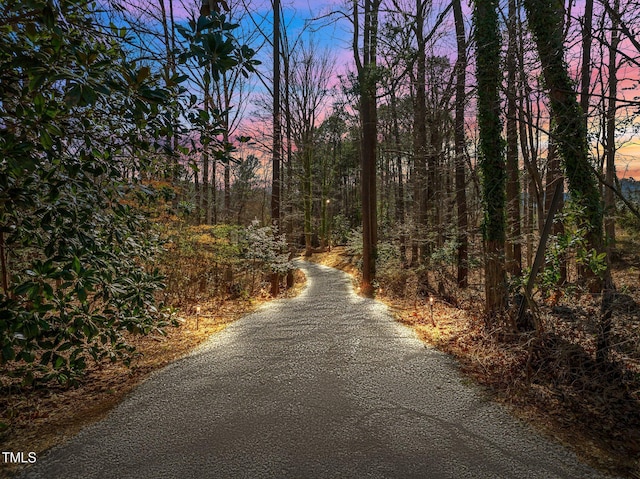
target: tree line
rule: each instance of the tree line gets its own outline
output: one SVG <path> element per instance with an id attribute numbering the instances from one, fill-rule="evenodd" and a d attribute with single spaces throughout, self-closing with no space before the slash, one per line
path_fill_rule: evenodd
<path id="1" fill-rule="evenodd" d="M 571 6 L 548 1 L 473 2 L 471 24 L 467 24 L 461 2 L 405 1 L 369 1 L 348 3 L 341 11 L 328 14 L 350 24 L 353 35 L 354 72 L 341 80 L 342 96 L 334 95 L 334 115 L 345 120 L 342 140 L 357 152 L 358 167 L 352 169 L 352 183 L 360 194 L 358 211 L 346 210 L 349 188 L 339 190 L 342 198 L 328 198 L 342 206 L 336 211 L 361 224 L 362 293 L 374 295 L 380 242 L 391 243 L 401 267 L 424 268 L 424 288 L 429 290 L 429 274 L 447 254 L 456 265 L 455 285 L 465 289 L 474 260 L 483 266 L 486 317 L 489 324 L 503 323 L 511 330 L 540 329 L 540 324 L 525 310 L 531 305 L 533 284 L 544 280 L 556 289 L 569 281 L 602 296 L 597 338 L 597 359 L 606 361 L 610 345 L 611 305 L 615 289 L 611 275 L 611 256 L 615 254 L 616 216 L 620 205 L 637 215 L 637 208 L 622 196 L 616 171 L 616 152 L 622 143 L 631 139 L 636 103 L 619 95 L 619 82 L 635 89 L 638 79 L 621 76 L 626 67 L 637 66 L 638 50 L 630 28 L 638 16 L 618 2 L 587 3 L 577 17 Z M 318 192 L 317 218 L 322 219 L 323 192 Z M 313 154 L 322 153 L 324 143 L 320 141 Z M 316 178 L 325 183 L 323 171 L 315 171 Z M 552 241 L 555 260 L 546 245 Z M 337 174 L 329 183 L 340 185 Z M 569 60 L 580 49 L 580 58 Z M 316 128 L 320 133 L 328 120 Z M 334 174 L 341 167 L 334 162 Z"/>
<path id="2" fill-rule="evenodd" d="M 356 0 L 334 6 L 298 29 L 290 28 L 291 10 L 277 0 L 261 6 L 243 1 L 90 2 L 82 0 L 35 0 L 2 4 L 1 103 L 0 251 L 2 284 L 0 325 L 3 361 L 32 361 L 43 349 L 52 353 L 37 360 L 57 369 L 91 355 L 117 354 L 121 331 L 148 331 L 164 321 L 156 300 L 163 279 L 147 262 L 160 247 L 143 213 L 153 199 L 165 198 L 167 213 L 194 225 L 250 224 L 254 219 L 286 237 L 292 250 L 301 246 L 307 255 L 335 244 L 347 244 L 361 261 L 363 294 L 373 295 L 382 282 L 401 293 L 406 291 L 408 270 L 419 278 L 417 290 L 451 297 L 469 288 L 483 289 L 487 325 L 517 330 L 539 329 L 534 316 L 527 314 L 535 287 L 552 289 L 571 282 L 603 295 L 598 340 L 599 359 L 607 359 L 611 294 L 610 257 L 615 254 L 616 214 L 639 209 L 621 193 L 617 173 L 619 147 L 633 137 L 637 103 L 624 95 L 639 82 L 629 73 L 638 67 L 639 45 L 632 33 L 639 20 L 635 3 L 585 1 L 584 11 L 548 0 L 477 1 L 469 7 L 458 0 Z M 336 51 L 320 39 L 326 23 L 348 31 L 353 66 L 342 70 Z M 271 284 L 276 291 L 282 277 L 274 270 Z"/>

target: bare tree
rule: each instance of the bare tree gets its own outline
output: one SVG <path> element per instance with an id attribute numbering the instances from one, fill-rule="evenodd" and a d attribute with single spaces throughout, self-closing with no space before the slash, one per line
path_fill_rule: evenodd
<path id="1" fill-rule="evenodd" d="M 464 21 L 460 0 L 453 0 L 453 9 L 456 33 L 457 57 L 455 70 L 456 76 L 455 120 L 454 133 L 456 202 L 457 208 L 457 241 L 458 245 L 457 254 L 457 283 L 459 288 L 466 288 L 468 284 L 468 224 L 465 167 L 465 117 L 467 55 L 466 51 L 467 45 Z"/>
<path id="2" fill-rule="evenodd" d="M 605 180 L 611 185 L 615 184 L 616 174 L 615 160 L 616 156 L 616 123 L 618 82 L 617 51 L 620 43 L 619 26 L 619 15 L 615 14 L 620 10 L 620 0 L 614 0 L 612 8 L 613 14 L 609 14 L 611 25 L 611 33 L 608 54 L 608 81 L 609 85 L 608 102 L 606 116 L 605 153 L 606 157 Z M 607 246 L 610 252 L 615 245 L 616 236 L 615 231 L 615 198 L 613 189 L 604 187 L 605 218 L 605 234 Z"/>
<path id="3" fill-rule="evenodd" d="M 329 94 L 329 84 L 333 64 L 328 51 L 320 51 L 314 43 L 303 43 L 292 53 L 291 62 L 291 75 L 289 88 L 292 105 L 291 115 L 293 126 L 293 133 L 302 165 L 302 183 L 304 218 L 305 252 L 307 256 L 312 254 L 313 169 L 315 150 L 314 137 L 320 113 L 325 105 Z"/>
<path id="4" fill-rule="evenodd" d="M 377 51 L 378 15 L 381 0 L 365 0 L 362 24 L 362 57 L 359 48 L 360 34 L 360 18 L 358 4 L 358 0 L 353 0 L 353 51 L 357 69 L 360 92 L 360 101 L 359 110 L 362 129 L 361 168 L 362 217 L 363 235 L 363 259 L 361 292 L 367 296 L 372 296 L 374 292 L 374 281 L 376 269 L 377 243 L 377 215 L 376 168 L 377 119 L 376 96 L 377 81 L 376 77 Z"/>
<path id="5" fill-rule="evenodd" d="M 271 207 L 271 218 L 276 230 L 280 227 L 280 189 L 281 184 L 280 171 L 282 144 L 280 102 L 280 26 L 280 0 L 273 0 L 273 37 L 272 41 L 273 51 L 273 111 L 273 137 L 272 184 Z"/>

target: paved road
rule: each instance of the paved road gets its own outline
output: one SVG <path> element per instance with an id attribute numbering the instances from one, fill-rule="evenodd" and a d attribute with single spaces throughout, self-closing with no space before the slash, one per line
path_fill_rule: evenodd
<path id="1" fill-rule="evenodd" d="M 301 263 L 309 281 L 306 289 L 298 298 L 273 302 L 227 328 L 194 353 L 152 376 L 102 422 L 88 428 L 67 444 L 52 451 L 24 474 L 24 478 L 138 478 L 389 478 L 592 478 L 604 477 L 578 462 L 570 452 L 544 439 L 508 415 L 460 377 L 449 358 L 423 345 L 409 329 L 393 321 L 380 303 L 354 296 L 348 275 L 333 269 L 308 263 Z"/>

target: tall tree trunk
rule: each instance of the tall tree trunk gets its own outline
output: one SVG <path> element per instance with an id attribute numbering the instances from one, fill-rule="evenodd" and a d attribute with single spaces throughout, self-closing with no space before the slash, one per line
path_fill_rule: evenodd
<path id="1" fill-rule="evenodd" d="M 280 0 L 273 0 L 273 97 L 273 138 L 272 183 L 271 206 L 271 220 L 277 232 L 280 222 L 280 173 L 282 144 L 281 127 L 280 95 Z"/>
<path id="2" fill-rule="evenodd" d="M 533 91 L 529 83 L 529 76 L 526 70 L 524 26 L 518 10 L 516 10 L 518 38 L 518 47 L 517 54 L 518 58 L 519 104 L 518 110 L 519 122 L 520 145 L 523 161 L 530 178 L 528 185 L 528 215 L 526 220 L 528 225 L 527 250 L 527 259 L 529 267 L 533 260 L 533 229 L 535 217 L 537 213 L 538 232 L 542 232 L 544 224 L 544 214 L 543 181 L 540 173 L 538 160 L 539 152 L 539 140 L 541 105 L 539 97 L 535 108 L 532 104 Z M 537 112 L 534 119 L 534 111 Z"/>
<path id="3" fill-rule="evenodd" d="M 597 333 L 596 347 L 596 359 L 601 364 L 606 363 L 609 358 L 612 323 L 612 306 L 614 298 L 615 288 L 610 271 L 611 252 L 615 244 L 615 202 L 613 190 L 605 187 L 605 206 L 607 213 L 605 224 L 605 232 L 608 267 L 603 279 L 603 290 L 600 317 Z M 607 10 L 611 19 L 611 36 L 608 65 L 609 77 L 609 101 L 606 125 L 606 179 L 608 184 L 613 185 L 616 176 L 615 167 L 615 156 L 616 152 L 615 141 L 615 119 L 617 107 L 616 101 L 617 91 L 617 53 L 620 40 L 619 30 L 620 24 L 619 18 L 620 0 L 615 0 L 612 8 Z"/>
<path id="4" fill-rule="evenodd" d="M 231 126 L 230 117 L 230 111 L 232 107 L 231 102 L 231 94 L 229 84 L 229 80 L 227 74 L 223 73 L 221 76 L 223 86 L 222 93 L 224 96 L 224 127 L 223 140 L 225 145 L 229 145 L 230 141 L 229 134 Z M 223 183 L 224 181 L 224 208 L 223 221 L 228 221 L 231 217 L 231 197 L 230 174 L 230 170 L 231 160 L 229 156 L 224 159 Z M 214 195 L 216 190 L 214 186 Z"/>
<path id="5" fill-rule="evenodd" d="M 281 128 L 280 95 L 280 0 L 273 0 L 273 19 L 274 23 L 273 32 L 273 146 L 272 177 L 271 214 L 271 218 L 274 234 L 278 233 L 280 226 L 280 169 L 282 145 Z M 271 274 L 271 293 L 273 297 L 279 294 L 279 275 L 276 271 Z"/>
<path id="6" fill-rule="evenodd" d="M 217 224 L 218 219 L 217 214 L 218 205 L 217 204 L 217 181 L 216 177 L 217 167 L 217 159 L 215 155 L 213 155 L 210 167 L 211 169 L 211 177 L 206 186 L 207 207 L 205 210 L 205 224 Z M 216 107 L 214 97 L 214 93 L 218 86 L 212 80 L 211 85 L 211 92 L 207 89 L 207 93 L 209 105 L 209 110 L 211 117 Z M 228 138 L 228 120 L 223 120 L 223 136 L 225 143 Z M 214 79 L 215 77 L 214 67 L 212 63 L 210 66 L 210 79 Z M 207 178 L 209 171 L 209 166 L 207 166 Z"/>
<path id="7" fill-rule="evenodd" d="M 444 181 L 444 171 L 441 164 L 443 134 L 444 122 L 437 111 L 438 107 L 434 105 L 428 115 L 427 123 L 429 132 L 428 136 L 426 152 L 427 178 L 425 193 L 425 197 L 422 201 L 422 207 L 428 215 L 424 224 L 425 233 L 428 231 L 435 233 L 435 247 L 441 247 L 443 239 L 441 217 L 441 211 L 438 199 L 443 194 L 442 189 Z M 426 247 L 423 255 L 423 259 L 426 263 L 434 246 L 433 241 L 425 243 Z"/>
<path id="8" fill-rule="evenodd" d="M 549 0 L 524 0 L 524 5 L 527 12 L 530 27 L 533 32 L 537 48 L 542 64 L 542 69 L 546 87 L 549 91 L 552 114 L 556 121 L 553 133 L 556 139 L 558 151 L 563 161 L 571 195 L 584 207 L 585 212 L 582 222 L 587 229 L 586 237 L 589 248 L 599 252 L 603 251 L 602 229 L 603 225 L 603 213 L 600 201 L 600 194 L 595 176 L 589 163 L 587 139 L 587 132 L 582 110 L 577 101 L 564 59 L 565 48 L 560 27 L 563 15 L 555 1 Z M 598 278 L 592 273 L 585 271 L 591 292 L 599 291 L 602 285 Z"/>
<path id="9" fill-rule="evenodd" d="M 285 86 L 285 105 L 286 151 L 286 197 L 285 204 L 286 232 L 290 240 L 293 233 L 293 152 L 292 146 L 293 138 L 292 122 L 291 101 L 291 94 L 290 51 L 288 47 L 283 59 L 283 63 Z"/>
<path id="10" fill-rule="evenodd" d="M 525 231 L 527 250 L 526 248 L 527 267 L 531 267 L 533 263 L 534 249 L 534 213 L 535 205 L 532 190 L 534 190 L 535 186 L 533 178 L 530 175 L 527 182 L 525 179 Z"/>
<path id="11" fill-rule="evenodd" d="M 180 122 L 179 114 L 174 116 L 173 123 L 173 141 L 172 148 L 174 153 L 173 158 L 173 178 L 176 182 L 179 180 L 181 167 L 179 161 L 179 155 L 176 153 L 180 145 L 180 135 L 178 134 Z M 173 0 L 168 0 L 170 26 L 169 31 L 169 40 L 171 52 L 176 52 L 176 26 L 174 12 Z M 170 54 L 171 60 L 170 68 L 174 75 L 177 73 L 176 66 L 176 58 Z M 177 195 L 174 201 L 174 206 L 177 206 L 179 197 Z"/>
<path id="12" fill-rule="evenodd" d="M 529 97 L 531 93 L 525 68 L 524 52 L 525 48 L 523 24 L 517 9 L 516 12 L 516 27 L 518 36 L 517 51 L 518 75 L 518 90 L 519 94 L 518 105 L 518 116 L 520 148 L 525 168 L 529 174 L 524 180 L 524 235 L 526 239 L 526 252 L 527 266 L 531 267 L 533 263 L 534 247 L 534 224 L 535 202 L 540 190 L 537 184 L 541 181 L 534 165 L 533 158 L 536 154 L 533 142 L 528 139 L 532 137 L 531 131 L 534 127 L 529 112 Z"/>
<path id="13" fill-rule="evenodd" d="M 402 264 L 406 264 L 407 259 L 406 250 L 405 215 L 404 182 L 403 173 L 402 148 L 398 121 L 397 100 L 395 92 L 393 86 L 390 95 L 390 106 L 391 110 L 394 145 L 396 152 L 395 156 L 398 181 L 396 199 L 396 220 L 400 227 L 400 256 Z"/>
<path id="14" fill-rule="evenodd" d="M 564 183 L 564 176 L 562 172 L 560 156 L 559 158 L 554 138 L 550 138 L 548 147 L 546 187 L 545 198 L 545 217 L 550 214 L 552 201 L 555 189 L 558 182 Z M 567 269 L 566 258 L 561 258 L 560 271 L 560 277 L 559 284 L 563 284 L 567 278 Z M 551 232 L 555 235 L 560 235 L 564 233 L 564 226 L 563 222 L 559 221 L 554 223 Z M 562 186 L 562 195 L 558 201 L 557 211 L 561 211 L 564 206 L 564 186 Z"/>
<path id="15" fill-rule="evenodd" d="M 503 140 L 501 136 L 502 124 L 500 117 L 500 100 L 499 91 L 501 83 L 500 56 L 500 39 L 497 10 L 498 4 L 497 0 L 475 0 L 474 17 L 476 31 L 478 102 L 479 147 L 479 159 L 483 177 L 484 222 L 483 226 L 485 245 L 485 277 L 486 311 L 488 317 L 505 309 L 507 300 L 505 261 L 504 257 L 506 224 L 505 217 L 505 199 L 506 175 Z"/>
<path id="16" fill-rule="evenodd" d="M 427 130 L 426 117 L 427 113 L 426 100 L 426 49 L 424 35 L 424 9 L 423 0 L 416 0 L 415 32 L 417 45 L 416 58 L 415 98 L 414 107 L 414 163 L 416 170 L 416 176 L 418 188 L 418 212 L 417 231 L 420 248 L 420 259 L 423 263 L 428 255 L 428 247 L 427 234 L 428 222 L 429 202 L 430 189 L 427 168 Z"/>
<path id="17" fill-rule="evenodd" d="M 411 214 L 413 221 L 413 233 L 410 238 L 411 248 L 411 256 L 410 267 L 418 267 L 419 261 L 420 227 L 419 229 L 420 201 L 422 188 L 422 184 L 419 179 L 415 162 L 415 158 L 413 158 L 413 164 L 409 166 L 409 179 L 411 186 L 411 190 L 413 194 L 413 200 L 411 204 L 412 208 Z"/>
<path id="18" fill-rule="evenodd" d="M 199 180 L 199 167 L 195 161 L 193 166 L 194 178 L 195 200 L 195 212 L 196 224 L 200 225 L 202 221 L 202 191 L 200 187 Z"/>
<path id="19" fill-rule="evenodd" d="M 564 44 L 558 28 L 559 17 L 556 4 L 550 0 L 524 0 L 530 27 L 533 31 L 542 64 L 545 83 L 549 91 L 552 114 L 556 120 L 555 134 L 559 152 L 562 157 L 571 195 L 583 206 L 585 212 L 581 222 L 587 229 L 586 239 L 589 248 L 598 254 L 606 253 L 603 237 L 603 212 L 600 202 L 600 194 L 595 176 L 589 162 L 586 126 L 564 62 Z M 615 287 L 612 280 L 610 267 L 608 262 L 609 258 L 605 256 L 605 268 L 599 278 L 588 268 L 584 270 L 590 292 L 602 292 L 601 312 L 598 324 L 596 343 L 596 359 L 602 364 L 609 359 L 612 304 Z"/>
<path id="20" fill-rule="evenodd" d="M 170 21 L 167 15 L 167 10 L 165 4 L 165 0 L 160 0 L 159 4 L 160 6 L 161 20 L 163 31 L 163 38 L 165 49 L 166 58 L 165 71 L 166 82 L 169 83 L 171 78 L 175 76 L 176 72 L 176 64 L 174 54 L 175 46 L 173 36 L 174 29 L 173 16 L 173 9 L 172 0 L 169 0 L 169 8 L 171 16 Z M 165 175 L 175 181 L 177 180 L 178 164 L 178 156 L 175 149 L 177 134 L 176 122 L 174 117 L 172 128 L 167 135 L 167 149 L 172 148 L 170 159 L 171 163 L 166 171 Z"/>
<path id="21" fill-rule="evenodd" d="M 210 212 L 209 195 L 210 191 L 209 186 L 209 170 L 210 166 L 209 149 L 209 143 L 208 142 L 202 145 L 203 150 L 202 179 L 201 187 L 202 191 L 201 195 L 203 220 L 204 224 L 209 224 Z M 204 85 L 205 92 L 204 97 L 204 106 L 207 111 L 212 107 L 212 102 L 210 89 L 211 85 L 206 75 Z"/>
<path id="22" fill-rule="evenodd" d="M 609 49 L 608 69 L 609 83 L 609 97 L 606 118 L 606 162 L 605 177 L 608 184 L 612 185 L 615 183 L 616 173 L 615 162 L 616 152 L 615 135 L 616 131 L 617 91 L 617 50 L 620 42 L 619 27 L 619 15 L 610 15 L 611 19 L 611 37 Z M 607 249 L 611 252 L 615 247 L 616 236 L 615 235 L 615 217 L 616 209 L 614 193 L 612 189 L 605 187 L 604 192 L 605 218 L 605 232 Z M 613 10 L 617 14 L 619 11 L 619 0 L 614 0 Z"/>
<path id="23" fill-rule="evenodd" d="M 459 288 L 466 288 L 468 284 L 468 223 L 466 189 L 465 160 L 465 122 L 464 118 L 466 93 L 465 89 L 466 83 L 466 69 L 467 65 L 466 42 L 464 19 L 460 0 L 453 0 L 453 6 L 456 34 L 457 47 L 456 76 L 455 122 L 454 131 L 456 203 L 457 207 L 457 283 Z"/>
<path id="24" fill-rule="evenodd" d="M 522 267 L 520 196 L 519 162 L 518 153 L 517 97 L 516 92 L 516 58 L 517 40 L 516 17 L 516 0 L 509 0 L 508 5 L 509 9 L 508 16 L 508 46 L 506 62 L 507 74 L 507 108 L 506 131 L 506 162 L 508 179 L 507 184 L 507 203 L 509 238 L 506 249 L 506 259 L 508 269 L 512 275 L 520 276 Z"/>
<path id="25" fill-rule="evenodd" d="M 586 129 L 589 110 L 591 79 L 591 49 L 593 33 L 593 0 L 585 0 L 585 11 L 583 20 L 582 39 L 582 48 L 581 83 L 580 104 L 582 111 L 584 124 Z"/>
<path id="26" fill-rule="evenodd" d="M 372 296 L 374 292 L 373 282 L 375 278 L 377 249 L 376 164 L 377 120 L 376 97 L 376 68 L 378 17 L 380 0 L 365 0 L 364 7 L 363 42 L 362 60 L 358 49 L 359 31 L 359 18 L 357 5 L 358 1 L 354 0 L 354 30 L 353 49 L 357 67 L 360 87 L 360 115 L 362 126 L 361 170 L 363 246 L 363 259 L 361 293 L 367 296 Z"/>
<path id="27" fill-rule="evenodd" d="M 291 89 L 292 81 L 290 68 L 291 60 L 291 55 L 289 42 L 285 28 L 282 32 L 282 43 L 281 47 L 282 77 L 284 84 L 282 90 L 285 96 L 283 97 L 285 130 L 284 135 L 286 144 L 283 145 L 283 155 L 281 169 L 285 168 L 281 173 L 282 182 L 281 187 L 281 196 L 280 203 L 282 226 L 290 243 L 293 243 L 293 222 L 292 218 L 293 210 L 292 195 L 293 173 L 293 151 L 292 147 L 293 135 L 291 103 Z"/>
<path id="28" fill-rule="evenodd" d="M 305 133 L 305 138 L 303 141 L 302 155 L 303 165 L 303 175 L 302 188 L 303 198 L 304 220 L 305 254 L 308 257 L 312 255 L 312 212 L 313 200 L 312 177 L 312 149 L 311 130 Z"/>

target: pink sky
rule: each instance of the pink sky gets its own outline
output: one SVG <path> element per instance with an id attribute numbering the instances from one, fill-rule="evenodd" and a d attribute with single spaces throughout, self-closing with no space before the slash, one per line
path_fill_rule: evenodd
<path id="1" fill-rule="evenodd" d="M 321 46 L 331 48 L 335 54 L 336 63 L 334 84 L 338 83 L 337 77 L 354 68 L 353 53 L 351 49 L 351 25 L 345 18 L 334 21 L 318 20 L 313 24 L 322 27 L 315 32 L 305 33 Z M 308 0 L 281 0 L 285 19 L 288 23 L 291 38 L 296 36 L 301 30 L 305 20 L 324 16 L 333 9 L 344 8 L 345 0 L 320 1 Z M 619 151 L 617 169 L 619 176 L 640 178 L 640 142 L 626 143 Z M 636 66 L 621 70 L 619 77 L 623 81 L 617 95 L 630 100 L 640 96 L 637 79 L 640 75 Z M 264 18 L 263 29 L 271 30 L 270 16 L 272 5 L 271 0 L 245 1 L 255 16 Z M 573 71 L 577 73 L 580 56 L 579 34 L 568 42 L 573 45 L 567 56 Z M 452 38 L 447 37 L 440 40 L 435 49 L 435 54 L 446 54 L 454 48 Z M 583 0 L 578 0 L 572 10 L 574 28 L 579 27 L 579 18 L 582 14 Z M 259 54 L 263 63 L 262 69 L 268 71 L 271 63 L 269 47 L 265 46 L 265 50 Z M 621 44 L 621 50 L 636 59 L 639 54 L 628 41 Z M 453 31 L 452 19 L 448 18 L 445 22 L 444 30 Z M 435 0 L 434 12 L 439 12 L 442 7 L 440 0 Z M 185 4 L 192 5 L 202 0 L 182 0 Z M 593 72 L 594 80 L 603 69 L 594 68 Z M 242 0 L 230 0 L 230 5 L 237 4 Z M 180 0 L 174 0 L 174 5 L 180 4 Z M 468 80 L 471 84 L 474 80 L 471 75 Z M 469 110 L 468 115 L 474 115 Z M 455 60 L 455 53 L 451 60 Z M 467 35 L 470 28 L 468 24 Z"/>
<path id="2" fill-rule="evenodd" d="M 343 74 L 348 70 L 353 68 L 353 53 L 351 49 L 351 25 L 344 19 L 334 24 L 324 27 L 320 33 L 320 37 L 335 48 L 337 61 L 337 73 Z M 624 144 L 618 152 L 617 170 L 620 177 L 631 177 L 640 178 L 640 141 L 632 141 Z M 619 83 L 617 97 L 631 101 L 640 97 L 639 78 L 638 66 L 632 65 L 627 65 L 621 68 L 618 75 Z M 344 5 L 344 1 L 336 0 L 332 2 L 313 2 L 309 0 L 282 0 L 285 7 L 294 9 L 296 13 L 304 15 L 308 18 L 317 12 L 326 13 L 333 6 Z M 577 72 L 581 54 L 580 32 L 576 31 L 574 39 L 569 39 L 570 50 L 567 55 L 567 60 L 573 65 L 572 70 Z M 572 8 L 572 23 L 575 29 L 579 28 L 580 18 L 583 14 L 584 4 L 583 0 L 578 0 Z M 441 39 L 435 49 L 435 54 L 446 54 L 455 47 L 452 38 L 446 37 Z M 632 58 L 638 58 L 639 53 L 627 39 L 621 43 L 619 49 Z M 602 67 L 593 67 L 593 77 L 595 81 L 601 72 L 607 81 L 606 65 Z M 445 20 L 444 30 L 453 31 L 453 21 L 451 17 Z M 443 7 L 442 1 L 434 0 L 434 12 L 438 13 Z M 622 108 L 619 112 L 621 121 L 630 113 Z M 598 48 L 597 42 L 594 41 L 594 56 Z M 597 87 L 594 93 L 597 95 L 602 93 Z M 598 7 L 594 19 L 597 24 Z M 467 25 L 467 34 L 471 28 Z M 450 58 L 455 61 L 455 54 Z M 474 81 L 471 76 L 470 81 Z"/>

